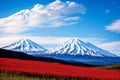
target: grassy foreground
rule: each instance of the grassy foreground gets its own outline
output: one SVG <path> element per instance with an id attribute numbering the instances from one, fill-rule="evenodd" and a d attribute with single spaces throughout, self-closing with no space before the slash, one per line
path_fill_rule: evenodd
<path id="1" fill-rule="evenodd" d="M 41 76 L 43 77 L 39 76 L 41 77 L 37 76 L 29 76 L 25 75 L 21 74 L 23 75 L 19 74 L 12 73 L 4 72 L 0 72 L 0 80 L 92 80 L 88 78 L 74 78 L 64 77 L 58 78 L 60 77 L 55 77 Z"/>
<path id="2" fill-rule="evenodd" d="M 36 77 L 37 78 L 33 77 L 29 77 L 22 75 L 11 74 L 5 73 L 0 73 L 0 80 L 47 80 L 45 79 L 40 79 Z"/>

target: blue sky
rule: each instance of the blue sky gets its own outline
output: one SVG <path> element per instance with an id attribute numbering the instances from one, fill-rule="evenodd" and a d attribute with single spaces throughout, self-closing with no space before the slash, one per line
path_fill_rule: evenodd
<path id="1" fill-rule="evenodd" d="M 120 55 L 120 4 L 119 6 L 120 2 L 119 0 L 12 0 L 10 3 L 10 0 L 2 0 L 0 3 L 0 37 L 1 35 L 0 42 L 0 46 L 8 44 L 8 41 L 10 44 L 10 41 L 15 40 L 19 38 L 29 38 L 36 42 L 37 42 L 45 47 L 50 48 L 55 47 L 55 45 L 65 41 L 71 38 L 79 38 L 82 40 L 88 41 L 96 45 L 113 53 Z"/>

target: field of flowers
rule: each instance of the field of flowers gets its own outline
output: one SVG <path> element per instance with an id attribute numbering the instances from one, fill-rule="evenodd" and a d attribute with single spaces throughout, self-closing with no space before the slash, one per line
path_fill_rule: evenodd
<path id="1" fill-rule="evenodd" d="M 87 80 L 91 79 L 106 80 L 120 80 L 120 71 L 100 69 L 95 68 L 81 67 L 76 66 L 66 65 L 55 63 L 44 62 L 40 61 L 24 60 L 16 59 L 4 58 L 0 58 L 0 71 L 3 72 L 18 74 L 20 74 L 34 77 L 36 76 L 43 77 L 47 77 L 49 78 L 54 77 L 58 78 L 75 79 L 83 79 Z"/>

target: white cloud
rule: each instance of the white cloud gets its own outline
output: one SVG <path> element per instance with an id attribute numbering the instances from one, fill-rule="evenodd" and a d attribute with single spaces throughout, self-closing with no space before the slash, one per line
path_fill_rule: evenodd
<path id="1" fill-rule="evenodd" d="M 80 4 L 73 2 L 68 1 L 64 2 L 59 1 L 61 0 L 57 0 L 53 2 L 46 5 L 36 4 L 32 9 L 28 9 L 22 10 L 10 16 L 5 18 L 1 18 L 0 21 L 0 32 L 3 34 L 7 33 L 10 34 L 15 34 L 23 32 L 32 28 L 32 27 L 37 28 L 54 27 L 59 27 L 71 25 L 76 24 L 79 19 L 79 16 L 71 16 L 71 14 L 75 14 L 77 13 L 81 14 L 85 14 L 85 7 L 81 4 Z"/>
<path id="2" fill-rule="evenodd" d="M 67 21 L 78 20 L 81 18 L 79 17 L 68 17 L 70 18 L 65 18 L 64 21 Z"/>
<path id="3" fill-rule="evenodd" d="M 113 41 L 115 42 L 102 43 L 96 45 L 100 47 L 101 47 L 101 48 L 106 50 L 112 53 L 116 53 L 115 54 L 120 56 L 120 41 Z"/>
<path id="4" fill-rule="evenodd" d="M 106 25 L 106 30 L 109 30 L 115 32 L 120 33 L 120 19 L 119 19 L 115 21 L 114 22 L 107 26 Z"/>

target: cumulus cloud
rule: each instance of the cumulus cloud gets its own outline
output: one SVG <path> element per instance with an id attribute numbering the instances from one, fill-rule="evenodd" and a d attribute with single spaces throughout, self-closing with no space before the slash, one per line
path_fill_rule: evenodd
<path id="1" fill-rule="evenodd" d="M 17 12 L 14 14 L 10 16 L 5 18 L 1 18 L 0 21 L 0 32 L 5 33 L 14 34 L 23 32 L 28 30 L 32 28 L 32 27 L 37 28 L 55 27 L 59 27 L 71 25 L 78 23 L 76 22 L 81 18 L 78 16 L 72 16 L 72 14 L 77 14 L 75 13 L 81 14 L 85 14 L 86 11 L 84 6 L 81 4 L 80 4 L 73 2 L 68 1 L 64 2 L 60 1 L 61 0 L 57 0 L 53 2 L 46 5 L 38 4 L 34 5 L 34 7 L 30 9 L 20 10 L 22 11 Z"/>
<path id="2" fill-rule="evenodd" d="M 106 30 L 109 30 L 115 32 L 120 33 L 120 19 L 119 19 L 115 21 L 114 22 L 107 26 L 106 25 Z"/>

